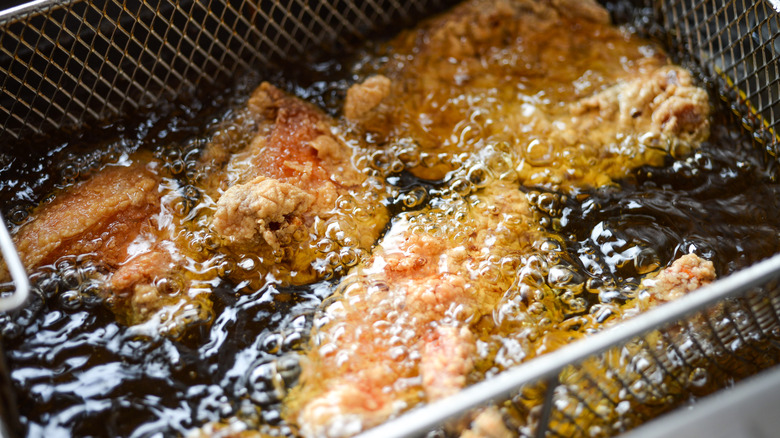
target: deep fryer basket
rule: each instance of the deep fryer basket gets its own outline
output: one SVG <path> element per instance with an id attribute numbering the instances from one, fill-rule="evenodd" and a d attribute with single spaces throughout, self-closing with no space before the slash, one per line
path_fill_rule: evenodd
<path id="1" fill-rule="evenodd" d="M 217 84 L 256 67 L 267 67 L 277 61 L 297 62 L 312 52 L 337 52 L 376 32 L 392 30 L 451 4 L 451 0 L 224 0 L 158 0 L 143 2 L 132 0 L 41 0 L 0 13 L 0 145 L 17 145 L 29 138 L 63 129 L 75 129 L 93 122 L 120 117 L 153 105 L 160 100 L 180 98 L 203 85 Z M 541 387 L 543 406 L 533 414 L 537 421 L 525 430 L 528 435 L 557 436 L 628 430 L 645 414 L 620 416 L 617 423 L 588 397 L 593 393 L 613 411 L 620 406 L 613 394 L 623 392 L 640 401 L 652 401 L 657 394 L 679 394 L 680 400 L 666 400 L 674 407 L 687 397 L 686 386 L 696 385 L 696 371 L 703 368 L 726 383 L 774 365 L 760 357 L 771 355 L 780 340 L 780 292 L 775 281 L 780 274 L 780 258 L 776 256 L 675 302 L 630 320 L 617 331 L 608 331 L 532 361 L 475 386 L 450 399 L 414 411 L 399 421 L 369 433 L 374 435 L 423 433 L 487 401 L 521 404 L 518 391 Z M 678 59 L 698 68 L 713 92 L 732 106 L 745 128 L 773 162 L 777 152 L 777 131 L 780 120 L 780 17 L 772 0 L 639 0 L 612 7 L 613 14 L 644 14 L 636 22 L 649 36 L 662 39 Z M 628 350 L 644 360 L 627 363 L 631 371 L 614 378 L 607 388 L 597 373 L 604 372 L 605 353 Z M 576 417 L 585 412 L 600 429 L 583 430 Z"/>

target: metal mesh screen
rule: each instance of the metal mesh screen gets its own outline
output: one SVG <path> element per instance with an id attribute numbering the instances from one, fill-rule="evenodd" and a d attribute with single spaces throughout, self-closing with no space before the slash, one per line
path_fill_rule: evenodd
<path id="1" fill-rule="evenodd" d="M 780 292 L 775 281 L 765 287 L 750 291 L 743 297 L 718 304 L 665 327 L 645 333 L 575 365 L 564 368 L 559 375 L 549 403 L 555 407 L 540 428 L 547 429 L 547 436 L 604 436 L 627 431 L 687 402 L 691 398 L 704 396 L 724 387 L 729 382 L 741 379 L 773 366 L 780 360 L 780 322 Z M 506 403 L 515 411 L 523 413 L 534 404 L 534 388 L 530 386 Z M 527 430 L 531 437 L 537 425 L 532 424 Z"/>
<path id="2" fill-rule="evenodd" d="M 180 1 L 157 0 L 152 2 L 99 0 L 47 4 L 0 15 L 0 142 L 7 142 L 123 115 L 163 99 L 172 99 L 191 92 L 201 85 L 218 83 L 244 71 L 266 66 L 278 60 L 300 60 L 313 51 L 333 52 L 357 42 L 368 34 L 404 25 L 449 4 L 450 0 L 344 0 Z M 780 290 L 774 281 L 737 298 L 725 301 L 661 328 L 643 334 L 553 373 L 554 379 L 531 382 L 502 405 L 510 417 L 537 419 L 524 427 L 528 435 L 568 436 L 577 435 L 593 436 L 624 431 L 685 401 L 689 396 L 711 393 L 730 381 L 753 374 L 780 361 Z M 657 25 L 673 53 L 699 66 L 715 91 L 727 102 L 732 102 L 744 126 L 751 131 L 757 144 L 776 155 L 778 125 L 780 121 L 780 16 L 768 1 L 726 0 L 661 0 L 647 4 L 655 15 L 647 22 Z"/>
<path id="3" fill-rule="evenodd" d="M 447 0 L 372 0 L 363 2 L 318 0 L 250 1 L 176 1 L 160 0 L 148 2 L 99 0 L 62 3 L 51 2 L 40 8 L 30 7 L 0 16 L 0 75 L 2 82 L 0 97 L 0 140 L 17 139 L 66 127 L 77 127 L 88 122 L 122 115 L 162 99 L 171 99 L 193 91 L 199 85 L 217 83 L 253 68 L 263 67 L 277 60 L 296 60 L 311 52 L 333 52 L 379 30 L 409 23 L 422 15 L 441 8 Z"/>
<path id="4" fill-rule="evenodd" d="M 717 92 L 724 100 L 742 106 L 735 108 L 743 118 L 743 124 L 752 131 L 757 142 L 768 147 L 769 151 L 776 155 L 777 132 L 780 121 L 780 67 L 777 60 L 780 55 L 780 15 L 769 1 L 726 0 L 673 0 L 655 1 L 654 10 L 672 52 L 691 61 L 703 69 L 705 76 L 717 83 Z"/>
<path id="5" fill-rule="evenodd" d="M 704 289 L 620 323 L 619 330 L 607 330 L 516 367 L 471 387 L 452 397 L 417 410 L 363 434 L 360 438 L 377 438 L 391 434 L 410 436 L 437 426 L 452 424 L 468 424 L 483 412 L 485 404 L 499 411 L 506 426 L 523 437 L 615 436 L 685 404 L 692 398 L 706 396 L 749 376 L 776 365 L 780 358 L 780 255 L 769 259 Z M 739 406 L 730 406 L 731 410 L 747 415 Z M 753 436 L 750 430 L 744 430 L 742 436 Z"/>

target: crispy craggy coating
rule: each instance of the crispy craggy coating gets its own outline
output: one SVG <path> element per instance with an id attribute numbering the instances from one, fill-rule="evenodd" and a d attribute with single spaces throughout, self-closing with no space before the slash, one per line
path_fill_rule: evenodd
<path id="1" fill-rule="evenodd" d="M 679 258 L 669 267 L 663 270 L 653 278 L 648 278 L 643 281 L 643 285 L 649 294 L 650 301 L 660 303 L 668 302 L 677 299 L 702 286 L 715 281 L 716 275 L 713 263 L 694 254 L 688 254 Z"/>
<path id="2" fill-rule="evenodd" d="M 229 236 L 231 245 L 250 247 L 261 244 L 257 241 L 261 238 L 273 249 L 278 251 L 281 247 L 280 239 L 288 241 L 295 232 L 303 229 L 304 225 L 300 217 L 309 210 L 314 201 L 313 195 L 300 189 L 294 185 L 260 176 L 246 183 L 232 186 L 221 197 L 218 203 L 213 223 L 216 230 L 225 236 Z"/>
<path id="3" fill-rule="evenodd" d="M 187 319 L 205 319 L 205 302 L 195 306 L 186 304 L 201 300 L 182 291 L 183 285 L 175 290 L 160 291 L 160 286 L 178 271 L 177 262 L 182 258 L 178 246 L 173 242 L 170 231 L 161 226 L 160 220 L 163 210 L 163 191 L 158 170 L 159 164 L 144 154 L 137 154 L 127 166 L 109 166 L 87 179 L 59 193 L 51 203 L 41 205 L 31 214 L 31 220 L 15 233 L 14 240 L 27 270 L 33 273 L 42 266 L 55 264 L 64 257 L 88 259 L 99 265 L 100 287 L 98 292 L 122 323 L 130 325 L 146 322 L 163 309 L 171 305 L 168 329 L 175 331 L 183 327 L 184 321 L 177 321 L 178 316 Z M 182 313 L 190 314 L 185 318 Z"/>
<path id="4" fill-rule="evenodd" d="M 697 391 L 699 383 L 690 380 L 690 364 L 703 363 L 708 367 L 713 366 L 709 359 L 697 356 L 699 347 L 693 347 L 689 338 L 681 334 L 680 326 L 671 325 L 644 335 L 599 355 L 588 358 L 581 364 L 564 369 L 559 376 L 561 384 L 554 397 L 555 410 L 550 425 L 559 434 L 565 436 L 584 436 L 583 431 L 595 434 L 610 435 L 619 430 L 630 428 L 651 412 L 660 413 L 687 399 L 689 391 Z M 504 362 L 503 366 L 511 366 L 545 352 L 551 351 L 599 331 L 619 328 L 620 323 L 640 313 L 680 297 L 714 281 L 716 277 L 713 263 L 694 254 L 680 256 L 667 267 L 645 277 L 632 299 L 622 304 L 615 303 L 603 304 L 584 315 L 561 321 L 538 336 L 529 336 L 521 330 L 504 334 L 505 338 L 514 339 L 514 347 L 521 346 L 527 352 L 513 361 Z M 527 431 L 534 423 L 544 396 L 544 389 L 525 388 L 515 400 L 519 403 L 501 406 L 507 425 Z M 697 316 L 694 323 L 706 328 L 708 323 Z M 685 360 L 680 360 L 679 354 L 686 355 Z M 709 316 L 716 320 L 718 315 L 713 314 Z M 468 430 L 463 436 L 472 436 Z"/>
<path id="5" fill-rule="evenodd" d="M 489 407 L 478 414 L 470 424 L 469 428 L 461 434 L 461 438 L 511 438 L 517 435 L 509 430 L 505 424 L 501 414 L 497 408 L 493 407 Z"/>
<path id="6" fill-rule="evenodd" d="M 474 336 L 469 329 L 462 327 L 458 329 L 446 326 L 442 326 L 435 329 L 425 340 L 420 362 L 420 374 L 422 378 L 422 386 L 429 401 L 434 401 L 455 394 L 466 385 L 468 375 L 474 368 L 473 360 L 476 350 Z"/>
<path id="7" fill-rule="evenodd" d="M 356 261 L 376 240 L 389 218 L 378 186 L 357 169 L 352 161 L 354 150 L 339 133 L 336 122 L 311 105 L 288 95 L 266 82 L 255 90 L 246 107 L 255 120 L 254 135 L 248 145 L 232 155 L 224 153 L 225 145 L 215 142 L 207 149 L 204 159 L 225 161 L 224 169 L 211 177 L 209 184 L 215 184 L 209 191 L 217 200 L 211 224 L 226 249 L 240 257 L 244 255 L 260 256 L 261 265 L 280 280 L 294 284 L 305 284 L 325 275 L 336 266 L 340 266 L 339 256 Z M 335 254 L 336 259 L 326 261 L 327 254 Z"/>
<path id="8" fill-rule="evenodd" d="M 507 132 L 512 132 L 523 161 L 518 169 L 523 184 L 562 190 L 603 185 L 627 176 L 631 169 L 644 165 L 661 166 L 668 155 L 680 157 L 688 154 L 709 136 L 710 103 L 706 92 L 692 84 L 691 73 L 679 67 L 663 66 L 649 72 L 622 80 L 606 90 L 564 106 L 562 111 L 554 110 L 547 112 L 527 103 L 521 103 L 505 120 Z"/>
<path id="9" fill-rule="evenodd" d="M 266 282 L 268 272 L 283 282 L 303 284 L 334 273 L 335 268 L 354 265 L 372 244 L 387 221 L 387 211 L 382 202 L 381 184 L 358 171 L 352 161 L 353 149 L 338 133 L 336 123 L 312 106 L 265 83 L 254 92 L 240 116 L 225 127 L 206 148 L 201 158 L 204 168 L 198 181 L 206 196 L 194 210 L 208 220 L 176 211 L 178 183 L 163 178 L 162 164 L 144 153 L 133 157 L 129 166 L 110 166 L 56 196 L 54 201 L 36 210 L 31 221 L 14 236 L 28 270 L 54 263 L 62 257 L 89 255 L 102 266 L 101 295 L 123 324 L 133 325 L 147 322 L 171 325 L 169 329 L 177 332 L 190 321 L 208 319 L 207 283 L 219 275 L 209 258 L 224 258 L 225 253 L 238 258 L 253 256 L 265 270 L 258 275 L 253 264 L 247 273 L 237 269 L 226 270 L 227 275 L 243 274 Z M 203 246 L 203 227 L 212 228 L 221 239 L 222 247 Z"/>
<path id="10" fill-rule="evenodd" d="M 13 238 L 26 268 L 33 269 L 43 264 L 54 263 L 61 255 L 100 252 L 106 264 L 116 267 L 128 257 L 127 246 L 150 225 L 150 217 L 159 210 L 160 200 L 157 190 L 158 176 L 139 165 L 125 167 L 110 167 L 55 198 L 51 203 L 42 205 L 32 215 L 34 219 L 20 228 Z"/>
<path id="11" fill-rule="evenodd" d="M 705 92 L 694 86 L 688 71 L 667 65 L 665 57 L 646 43 L 608 25 L 608 13 L 593 2 L 473 0 L 388 43 L 388 62 L 378 70 L 383 76 L 373 76 L 350 89 L 344 113 L 355 132 L 365 132 L 389 144 L 416 145 L 422 158 L 410 171 L 425 179 L 445 179 L 453 191 L 478 198 L 515 223 L 504 235 L 477 209 L 463 214 L 477 225 L 473 237 L 458 241 L 455 229 L 445 243 L 436 233 L 406 233 L 406 217 L 427 217 L 433 228 L 449 229 L 447 219 L 429 211 L 397 218 L 365 266 L 356 268 L 341 284 L 339 293 L 327 306 L 303 366 L 302 382 L 287 399 L 287 417 L 298 425 L 303 436 L 348 436 L 377 424 L 411 406 L 455 393 L 473 377 L 557 349 L 582 335 L 572 328 L 586 325 L 576 318 L 567 319 L 563 303 L 532 275 L 489 282 L 482 275 L 498 265 L 497 242 L 504 242 L 518 260 L 533 254 L 531 242 L 540 239 L 527 204 L 509 182 L 573 192 L 625 178 L 637 165 L 660 165 L 668 155 L 684 155 L 709 136 L 709 103 Z M 498 311 L 515 290 L 521 292 L 513 310 L 519 317 L 514 327 L 483 316 Z M 484 427 L 475 422 L 472 433 L 488 433 L 496 418 L 486 414 Z M 349 95 L 368 90 L 365 106 Z M 576 29 L 571 32 L 550 32 L 557 28 Z M 488 155 L 503 156 L 502 160 L 487 159 Z M 506 431 L 495 426 L 497 436 Z M 475 263 L 485 270 L 468 268 Z"/>
<path id="12" fill-rule="evenodd" d="M 373 110 L 379 106 L 383 100 L 389 95 L 391 88 L 391 81 L 383 75 L 375 75 L 358 84 L 354 85 L 348 89 L 343 110 L 345 117 L 350 120 L 359 120 L 365 117 Z"/>
<path id="13" fill-rule="evenodd" d="M 517 169 L 524 184 L 559 191 L 569 191 L 600 186 L 625 177 L 638 165 L 661 165 L 668 154 L 678 157 L 690 152 L 709 136 L 709 103 L 705 91 L 693 85 L 689 72 L 668 65 L 669 61 L 658 49 L 626 31 L 610 25 L 607 11 L 591 1 L 472 0 L 464 3 L 389 42 L 386 47 L 389 61 L 376 70 L 390 81 L 390 89 L 377 107 L 360 117 L 355 129 L 363 130 L 392 144 L 401 140 L 418 146 L 422 165 L 412 168 L 414 174 L 427 179 L 440 179 L 464 164 L 458 157 L 491 144 L 508 144 L 522 160 Z"/>
<path id="14" fill-rule="evenodd" d="M 536 235 L 525 195 L 510 185 L 497 184 L 465 199 L 455 197 L 440 208 L 405 214 L 395 219 L 390 230 L 382 239 L 366 265 L 356 269 L 342 281 L 340 291 L 325 309 L 314 336 L 315 342 L 304 363 L 301 383 L 288 398 L 287 416 L 297 423 L 303 436 L 348 436 L 380 423 L 390 416 L 425 400 L 431 401 L 456 392 L 466 384 L 475 348 L 471 327 L 482 315 L 489 314 L 512 281 L 511 272 L 497 269 L 496 262 L 510 267 L 532 244 Z M 428 218 L 435 218 L 432 228 L 424 228 Z"/>

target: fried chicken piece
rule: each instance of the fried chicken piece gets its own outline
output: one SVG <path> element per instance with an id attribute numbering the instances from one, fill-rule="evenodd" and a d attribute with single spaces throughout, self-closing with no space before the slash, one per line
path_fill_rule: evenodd
<path id="1" fill-rule="evenodd" d="M 514 278 L 490 282 L 480 275 L 496 266 L 495 241 L 504 241 L 515 255 L 528 255 L 534 227 L 530 212 L 512 211 L 527 202 L 491 199 L 497 190 L 505 198 L 509 192 L 497 179 L 564 190 L 602 185 L 626 176 L 633 167 L 657 163 L 673 150 L 658 142 L 668 139 L 693 148 L 708 135 L 708 101 L 703 91 L 692 86 L 689 73 L 666 65 L 666 58 L 640 40 L 607 25 L 607 13 L 591 1 L 586 4 L 561 1 L 486 1 L 474 0 L 424 25 L 421 30 L 403 34 L 389 44 L 390 60 L 379 72 L 390 80 L 390 91 L 353 120 L 355 129 L 368 132 L 391 145 L 402 142 L 417 145 L 423 157 L 446 156 L 442 163 L 424 159 L 410 171 L 426 179 L 446 178 L 454 185 L 469 172 L 462 186 L 492 200 L 488 203 L 507 217 L 523 218 L 504 236 L 479 213 L 470 212 L 464 216 L 483 225 L 460 246 L 429 232 L 403 232 L 411 215 L 397 217 L 366 265 L 347 275 L 335 299 L 327 307 L 303 367 L 301 383 L 287 399 L 287 418 L 298 425 L 303 436 L 346 436 L 360 432 L 409 407 L 453 393 L 465 384 L 471 374 L 486 371 L 476 366 L 473 327 L 483 314 L 493 312 Z M 545 305 L 552 318 L 536 331 L 541 340 L 518 339 L 519 361 L 567 344 L 573 337 L 562 330 L 544 331 L 563 320 L 561 305 L 553 295 Z M 486 150 L 499 151 L 515 163 L 516 179 L 495 175 L 511 173 L 490 164 L 481 156 Z M 649 133 L 657 139 L 645 151 L 620 142 Z M 528 144 L 541 139 L 551 161 L 544 161 Z M 489 178 L 473 178 L 469 168 L 484 161 Z M 448 227 L 442 216 L 426 211 L 432 227 Z M 578 32 L 548 32 L 554 28 L 578 27 Z M 489 229 L 503 236 L 497 240 L 481 234 Z M 606 42 L 595 51 L 593 40 Z M 577 150 L 581 143 L 594 153 Z M 532 173 L 531 165 L 543 169 Z"/>
<path id="2" fill-rule="evenodd" d="M 344 116 L 350 120 L 357 120 L 363 118 L 371 111 L 375 109 L 390 92 L 391 86 L 391 81 L 383 75 L 376 75 L 367 79 L 362 83 L 351 86 L 347 91 L 346 99 L 344 105 Z"/>
<path id="3" fill-rule="evenodd" d="M 532 107 L 542 114 L 557 115 L 561 105 L 589 97 L 617 84 L 651 72 L 667 64 L 666 56 L 648 43 L 625 30 L 610 26 L 608 12 L 593 1 L 471 0 L 458 5 L 450 11 L 426 22 L 414 30 L 405 32 L 389 42 L 385 48 L 388 61 L 376 70 L 359 71 L 362 76 L 382 75 L 390 81 L 390 89 L 377 107 L 362 116 L 355 125 L 355 130 L 368 132 L 380 142 L 392 145 L 400 140 L 417 145 L 422 160 L 410 170 L 423 179 L 439 180 L 462 164 L 457 158 L 462 153 L 468 154 L 487 145 L 505 142 L 519 150 L 525 148 L 533 132 L 517 126 L 507 127 L 506 120 L 514 117 L 520 108 Z M 544 137 L 547 133 L 539 131 L 536 136 Z M 574 29 L 564 33 L 558 29 Z"/>
<path id="4" fill-rule="evenodd" d="M 398 216 L 365 265 L 357 268 L 341 281 L 340 291 L 325 310 L 313 336 L 314 342 L 302 368 L 301 382 L 286 399 L 286 417 L 296 423 L 304 436 L 348 436 L 375 425 L 423 400 L 434 400 L 456 392 L 465 385 L 475 349 L 470 325 L 492 310 L 512 280 L 512 273 L 495 267 L 496 260 L 512 261 L 527 252 L 536 235 L 525 195 L 514 188 L 497 184 L 465 199 L 454 197 L 439 208 Z M 424 226 L 431 218 L 434 222 L 427 230 Z"/>
<path id="5" fill-rule="evenodd" d="M 581 130 L 594 129 L 608 121 L 612 123 L 617 131 L 664 134 L 684 142 L 704 141 L 709 135 L 709 125 L 708 118 L 710 109 L 708 96 L 704 90 L 695 86 L 690 72 L 680 67 L 672 66 L 664 66 L 655 70 L 621 82 L 598 94 L 581 100 L 572 106 L 571 114 L 583 117 Z"/>
<path id="6" fill-rule="evenodd" d="M 699 396 L 706 394 L 707 390 L 698 379 L 704 374 L 719 372 L 726 363 L 715 363 L 710 359 L 717 355 L 702 356 L 701 349 L 724 348 L 720 342 L 702 336 L 693 341 L 683 326 L 690 324 L 705 332 L 712 322 L 724 320 L 719 307 L 702 314 L 691 316 L 686 323 L 668 325 L 625 344 L 624 348 L 612 349 L 583 363 L 579 372 L 571 373 L 561 380 L 567 389 L 556 394 L 555 406 L 566 406 L 564 413 L 573 415 L 580 430 L 608 430 L 618 423 L 623 430 L 636 426 L 647 415 L 659 414 L 689 399 L 692 394 Z M 638 309 L 645 310 L 678 298 L 716 280 L 715 271 L 712 263 L 694 254 L 689 254 L 679 258 L 670 266 L 643 281 L 642 287 L 647 289 L 636 299 L 625 303 L 623 315 L 606 325 L 615 325 L 622 319 L 633 316 Z M 619 402 L 619 408 L 599 411 L 598 417 L 584 412 L 585 405 L 596 406 L 606 398 Z M 595 393 L 591 383 L 585 383 L 582 372 L 595 377 L 600 390 Z M 728 348 L 741 348 L 736 344 Z"/>
<path id="7" fill-rule="evenodd" d="M 376 240 L 388 219 L 388 213 L 382 202 L 381 181 L 371 180 L 352 163 L 353 149 L 339 132 L 336 122 L 311 105 L 288 95 L 267 83 L 263 83 L 255 91 L 247 103 L 248 118 L 254 120 L 252 140 L 235 154 L 224 152 L 237 147 L 214 142 L 207 148 L 204 159 L 225 161 L 224 169 L 210 178 L 207 192 L 217 200 L 211 224 L 226 249 L 238 257 L 258 255 L 263 268 L 282 281 L 294 284 L 304 284 L 332 274 L 335 268 L 344 269 L 340 258 L 357 260 Z"/>
<path id="8" fill-rule="evenodd" d="M 31 215 L 33 219 L 19 229 L 13 237 L 23 263 L 29 271 L 44 264 L 51 264 L 63 255 L 99 252 L 105 264 L 116 267 L 127 258 L 127 245 L 147 227 L 150 216 L 159 211 L 160 200 L 157 191 L 158 177 L 138 164 L 130 167 L 110 167 L 57 197 L 49 204 L 42 205 Z"/>
<path id="9" fill-rule="evenodd" d="M 129 166 L 111 166 L 57 195 L 51 203 L 40 205 L 31 215 L 31 220 L 15 233 L 14 240 L 27 271 L 32 272 L 42 266 L 55 264 L 64 257 L 76 256 L 93 260 L 103 267 L 100 273 L 102 286 L 98 292 L 122 323 L 132 325 L 148 321 L 154 314 L 166 306 L 179 305 L 181 300 L 190 301 L 188 295 L 181 292 L 161 294 L 156 285 L 176 271 L 174 257 L 178 257 L 176 247 L 172 242 L 165 246 L 162 242 L 170 238 L 157 222 L 161 211 L 161 198 L 160 177 L 154 170 L 155 163 L 141 153 Z"/>
<path id="10" fill-rule="evenodd" d="M 677 299 L 702 286 L 715 281 L 716 275 L 713 263 L 694 254 L 688 254 L 679 258 L 669 267 L 659 272 L 657 276 L 643 280 L 643 284 L 650 296 L 650 300 L 657 303 L 664 303 Z"/>
<path id="11" fill-rule="evenodd" d="M 288 241 L 295 232 L 304 232 L 305 227 L 300 217 L 310 208 L 314 201 L 314 195 L 298 188 L 294 185 L 260 176 L 246 183 L 234 185 L 225 192 L 219 200 L 213 222 L 215 229 L 225 236 L 229 236 L 231 245 L 250 247 L 258 244 L 258 239 L 262 238 L 273 250 L 281 249 L 280 240 Z"/>
<path id="12" fill-rule="evenodd" d="M 521 184 L 559 191 L 569 191 L 598 187 L 631 176 L 631 170 L 643 165 L 660 166 L 669 155 L 677 159 L 690 153 L 709 137 L 710 104 L 705 90 L 694 85 L 690 72 L 670 65 L 664 54 L 644 41 L 610 25 L 607 11 L 591 1 L 471 0 L 388 43 L 390 61 L 379 72 L 390 81 L 389 90 L 376 108 L 362 116 L 356 126 L 391 144 L 414 144 L 421 159 L 410 170 L 421 178 L 438 180 L 463 164 L 459 154 L 468 154 L 492 144 L 509 144 L 520 163 L 517 168 Z M 563 27 L 577 32 L 558 32 Z"/>
<path id="13" fill-rule="evenodd" d="M 507 131 L 513 132 L 523 161 L 518 170 L 521 180 L 525 185 L 538 186 L 559 190 L 600 186 L 627 176 L 631 169 L 644 165 L 661 166 L 667 156 L 681 157 L 688 154 L 708 137 L 710 108 L 708 96 L 704 90 L 693 85 L 691 73 L 679 67 L 665 66 L 641 75 L 622 81 L 606 90 L 568 105 L 559 113 L 545 113 L 532 105 L 522 104 L 507 118 Z"/>
<path id="14" fill-rule="evenodd" d="M 466 430 L 461 434 L 461 438 L 512 438 L 518 434 L 511 432 L 506 426 L 499 410 L 494 407 L 489 407 L 480 412 L 471 423 L 470 428 Z"/>
<path id="15" fill-rule="evenodd" d="M 644 418 L 658 414 L 687 399 L 699 384 L 689 380 L 692 366 L 719 367 L 704 356 L 695 356 L 704 344 L 692 345 L 690 337 L 675 324 L 646 334 L 602 354 L 588 358 L 582 363 L 563 370 L 559 376 L 560 384 L 556 389 L 553 401 L 555 407 L 550 424 L 555 433 L 564 436 L 584 436 L 588 434 L 603 434 L 607 435 L 633 427 Z M 599 331 L 618 328 L 621 322 L 642 312 L 682 296 L 716 280 L 713 263 L 694 254 L 688 254 L 677 259 L 671 265 L 644 279 L 635 298 L 621 305 L 613 303 L 601 305 L 601 310 L 572 318 L 577 324 L 573 326 L 561 321 L 537 340 L 524 344 L 528 352 L 523 361 L 542 352 L 550 351 Z M 537 388 L 524 388 L 525 393 L 514 399 L 522 402 L 502 407 L 507 417 L 512 418 L 520 425 L 533 425 L 544 393 Z M 694 317 L 692 322 L 706 328 L 708 323 L 699 317 Z M 612 316 L 605 318 L 605 310 L 611 311 Z M 718 316 L 714 314 L 707 316 L 717 320 Z"/>
<path id="16" fill-rule="evenodd" d="M 458 329 L 452 327 L 440 326 L 435 329 L 425 341 L 421 356 L 420 371 L 422 378 L 422 385 L 428 400 L 433 401 L 452 395 L 460 391 L 466 384 L 466 377 L 474 369 L 473 358 L 476 352 L 474 335 L 465 326 Z"/>

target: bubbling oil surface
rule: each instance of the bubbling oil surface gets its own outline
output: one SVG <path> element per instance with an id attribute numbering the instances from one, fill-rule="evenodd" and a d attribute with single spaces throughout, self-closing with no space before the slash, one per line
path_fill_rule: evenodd
<path id="1" fill-rule="evenodd" d="M 22 422 L 28 436 L 142 436 L 183 434 L 206 423 L 237 416 L 271 434 L 288 435 L 293 433 L 280 416 L 281 399 L 298 378 L 299 366 L 294 353 L 304 349 L 317 310 L 336 288 L 335 279 L 298 287 L 279 287 L 269 283 L 255 291 L 223 279 L 210 287 L 215 320 L 192 325 L 176 337 L 152 335 L 122 325 L 90 291 L 103 268 L 96 261 L 73 256 L 35 273 L 33 301 L 21 311 L 0 317 L 3 339 Z M 524 187 L 536 219 L 550 237 L 523 260 L 496 260 L 500 272 L 518 276 L 518 282 L 535 288 L 510 291 L 497 310 L 495 324 L 507 333 L 527 329 L 532 319 L 536 333 L 524 337 L 533 342 L 550 322 L 550 309 L 578 333 L 595 327 L 577 326 L 577 317 L 591 313 L 599 323 L 615 316 L 643 276 L 691 250 L 716 261 L 720 277 L 773 254 L 780 245 L 780 186 L 767 158 L 753 147 L 750 136 L 735 128 L 728 108 L 719 108 L 710 141 L 691 157 L 667 160 L 663 167 L 642 167 L 620 185 L 565 195 Z M 250 77 L 229 92 L 188 102 L 166 104 L 142 119 L 116 122 L 81 132 L 51 148 L 52 138 L 40 141 L 31 160 L 20 151 L 5 151 L 0 158 L 0 193 L 4 214 L 15 224 L 24 224 L 31 209 L 49 193 L 83 179 L 106 164 L 120 161 L 138 150 L 150 150 L 165 163 L 165 170 L 183 196 L 180 214 L 185 215 L 203 203 L 199 191 L 188 183 L 197 176 L 196 159 L 205 141 L 202 131 L 215 127 L 238 107 L 258 80 Z M 390 214 L 423 208 L 442 199 L 443 192 L 461 199 L 485 186 L 490 179 L 506 179 L 510 168 L 500 142 L 487 146 L 476 159 L 455 151 L 435 156 L 422 155 L 413 141 L 398 141 L 367 156 L 364 164 L 391 184 Z M 367 64 L 384 62 L 367 52 L 350 59 L 326 62 L 263 77 L 336 115 L 347 90 Z M 522 360 L 527 353 L 508 337 L 485 340 L 491 362 L 482 369 L 487 376 Z M 421 180 L 408 171 L 427 162 L 431 167 L 445 162 L 457 177 L 445 182 Z M 250 261 L 212 260 L 217 269 L 251 269 Z M 190 240 L 208 253 L 208 236 L 192 235 Z M 538 403 L 539 397 L 526 394 L 528 407 Z M 467 125 L 458 141 L 469 142 Z M 691 379 L 708 380 L 698 370 Z M 554 347 L 542 344 L 538 353 Z"/>

